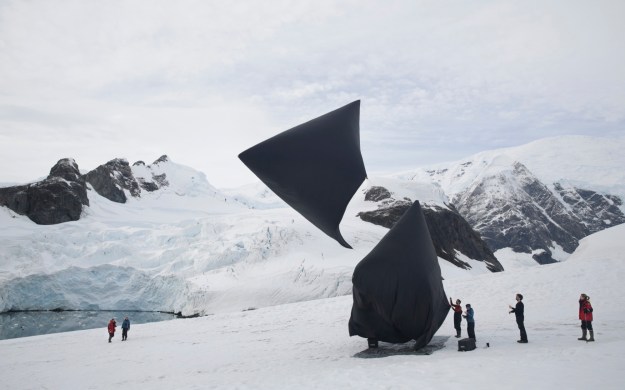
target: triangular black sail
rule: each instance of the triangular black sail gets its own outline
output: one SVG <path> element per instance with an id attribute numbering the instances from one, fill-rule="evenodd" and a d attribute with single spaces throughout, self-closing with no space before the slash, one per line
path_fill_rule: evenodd
<path id="1" fill-rule="evenodd" d="M 444 321 L 449 311 L 449 307 L 442 282 L 441 272 L 437 257 L 419 202 L 415 202 L 369 254 L 356 266 L 353 276 L 353 306 L 349 323 L 350 336 L 356 335 L 367 338 L 394 343 L 403 343 L 415 339 L 417 349 L 427 345 Z"/>
<path id="2" fill-rule="evenodd" d="M 359 121 L 360 101 L 356 101 L 310 121 L 285 131 L 246 150 L 239 155 L 242 162 L 274 192 L 288 204 L 321 230 L 347 248 L 351 248 L 341 235 L 339 225 L 349 202 L 366 177 L 366 173 L 360 149 Z"/>

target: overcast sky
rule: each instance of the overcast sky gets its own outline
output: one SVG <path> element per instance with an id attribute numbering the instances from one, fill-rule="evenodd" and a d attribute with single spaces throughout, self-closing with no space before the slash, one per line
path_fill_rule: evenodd
<path id="1" fill-rule="evenodd" d="M 174 161 L 201 170 L 217 187 L 229 187 L 256 181 L 237 157 L 238 153 L 275 134 L 354 101 L 361 99 L 361 147 L 369 174 L 398 171 L 427 164 L 458 159 L 483 150 L 519 145 L 546 136 L 573 134 L 624 137 L 625 126 L 625 1 L 322 1 L 178 1 L 0 0 L 0 182 L 27 182 L 47 175 L 53 164 L 63 157 L 74 157 L 82 170 L 90 170 L 116 157 L 150 163 L 165 153 Z"/>

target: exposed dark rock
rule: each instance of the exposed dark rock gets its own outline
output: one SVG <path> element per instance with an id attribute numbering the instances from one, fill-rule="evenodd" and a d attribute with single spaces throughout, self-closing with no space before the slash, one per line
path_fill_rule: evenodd
<path id="1" fill-rule="evenodd" d="M 513 174 L 516 180 L 510 192 L 497 192 L 492 189 L 494 183 L 505 184 L 508 179 L 505 175 L 494 178 L 488 178 L 481 182 L 457 202 L 459 211 L 479 232 L 493 250 L 509 247 L 516 252 L 530 253 L 535 249 L 549 250 L 554 240 L 566 251 L 570 253 L 578 246 L 578 239 L 586 235 L 585 226 L 566 209 L 546 186 L 539 181 L 521 164 L 514 165 Z M 562 227 L 567 225 L 568 229 Z"/>
<path id="2" fill-rule="evenodd" d="M 110 161 L 103 165 L 99 166 L 85 175 L 86 180 L 94 189 L 98 194 L 112 201 L 120 203 L 125 203 L 127 199 L 124 190 L 129 191 L 130 195 L 134 197 L 140 196 L 140 190 L 139 185 L 133 174 L 128 162 L 124 159 L 117 158 Z"/>
<path id="3" fill-rule="evenodd" d="M 365 199 L 366 201 L 370 201 L 377 202 L 391 197 L 391 193 L 385 188 L 380 186 L 373 186 L 366 191 L 365 195 Z"/>
<path id="4" fill-rule="evenodd" d="M 153 179 L 157 184 L 158 182 L 159 187 L 168 186 L 169 184 L 169 183 L 166 178 L 166 174 L 162 173 L 164 174 L 158 175 L 153 175 Z"/>
<path id="5" fill-rule="evenodd" d="M 545 250 L 545 251 L 533 255 L 532 258 L 538 263 L 542 265 L 554 263 L 558 262 L 552 258 L 552 254 L 550 250 Z"/>
<path id="6" fill-rule="evenodd" d="M 82 180 L 80 172 L 77 163 L 72 159 L 66 158 L 59 160 L 51 169 L 48 178 L 58 177 L 66 180 L 72 182 L 81 182 Z"/>
<path id="7" fill-rule="evenodd" d="M 163 155 L 153 162 L 153 164 L 158 164 L 162 162 L 168 162 L 169 160 L 168 156 L 167 155 Z"/>
<path id="8" fill-rule="evenodd" d="M 147 182 L 142 178 L 137 178 L 137 180 L 141 188 L 149 192 L 151 192 L 155 191 L 159 189 L 159 186 L 153 182 Z"/>
<path id="9" fill-rule="evenodd" d="M 183 319 L 196 318 L 200 317 L 200 315 L 199 313 L 195 313 L 191 315 L 183 315 L 181 311 L 180 311 L 173 314 L 177 317 L 175 318 Z"/>
<path id="10" fill-rule="evenodd" d="M 369 222 L 389 229 L 392 228 L 405 212 L 405 211 L 409 209 L 412 203 L 404 200 L 399 200 L 387 204 L 381 205 L 378 209 L 373 211 L 361 212 L 356 215 L 364 221 Z"/>
<path id="11" fill-rule="evenodd" d="M 149 192 L 154 192 L 161 188 L 169 185 L 165 172 L 159 175 L 155 175 L 151 170 L 152 166 L 148 166 L 149 172 L 150 177 L 141 177 L 137 176 L 135 179 L 140 187 L 142 189 Z M 166 155 L 162 155 L 160 158 L 154 161 L 153 165 L 157 165 L 162 163 L 170 161 Z M 145 166 L 145 163 L 142 161 L 138 161 L 133 164 L 133 166 Z"/>
<path id="12" fill-rule="evenodd" d="M 170 185 L 166 177 L 166 174 L 164 173 L 157 175 L 150 171 L 150 178 L 142 177 L 138 176 L 135 178 L 141 188 L 149 192 L 154 192 L 161 188 Z M 133 166 L 141 164 L 135 163 Z M 164 157 L 166 160 L 166 156 L 163 156 Z"/>
<path id="13" fill-rule="evenodd" d="M 487 244 L 482 238 L 456 210 L 449 204 L 450 209 L 446 209 L 438 206 L 432 206 L 424 210 L 424 215 L 434 243 L 437 250 L 437 255 L 453 263 L 460 263 L 467 264 L 457 258 L 456 250 L 474 260 L 483 261 L 491 272 L 495 272 L 504 271 L 503 267 L 499 262 Z"/>
<path id="14" fill-rule="evenodd" d="M 543 250 L 540 254 L 532 256 L 540 264 L 554 263 L 551 250 L 555 243 L 562 247 L 566 252 L 571 253 L 577 248 L 580 239 L 599 230 L 625 222 L 625 217 L 618 207 L 621 201 L 618 197 L 610 195 L 602 195 L 595 192 L 571 187 L 566 189 L 559 183 L 554 184 L 555 193 L 536 178 L 523 164 L 515 162 L 510 172 L 484 178 L 453 199 L 459 211 L 474 228 L 478 231 L 493 250 L 509 247 L 516 252 L 531 253 L 536 250 Z M 554 194 L 560 194 L 561 199 Z"/>
<path id="15" fill-rule="evenodd" d="M 493 272 L 503 271 L 503 267 L 496 258 L 491 250 L 478 233 L 474 231 L 468 223 L 451 205 L 449 209 L 436 206 L 429 206 L 423 208 L 425 218 L 437 255 L 442 258 L 463 269 L 471 268 L 469 264 L 459 259 L 456 252 L 460 252 L 472 259 L 485 262 L 488 269 Z M 395 200 L 391 198 L 379 205 L 377 210 L 359 213 L 358 215 L 361 219 L 390 229 L 413 203 L 409 200 Z M 379 188 L 374 186 L 376 193 L 384 193 Z"/>
<path id="16" fill-rule="evenodd" d="M 135 178 L 128 162 L 124 159 L 114 159 L 82 176 L 74 159 L 61 159 L 51 168 L 49 176 L 45 180 L 32 184 L 0 188 L 0 206 L 5 206 L 21 215 L 25 215 L 38 224 L 55 224 L 79 219 L 84 205 L 89 205 L 86 182 L 90 184 L 97 193 L 114 202 L 125 203 L 127 199 L 125 191 L 134 197 L 140 196 L 141 188 L 147 191 L 155 191 L 169 184 L 165 174 L 155 175 L 150 172 L 151 179 Z M 156 164 L 168 161 L 168 157 L 164 155 L 154 162 Z M 142 161 L 137 161 L 133 166 L 146 166 Z"/>
<path id="17" fill-rule="evenodd" d="M 5 206 L 19 214 L 28 216 L 34 223 L 46 225 L 78 220 L 82 212 L 83 205 L 89 205 L 85 180 L 81 177 L 77 163 L 72 159 L 66 158 L 58 161 L 52 168 L 49 175 L 45 180 L 31 184 L 4 188 L 0 188 L 0 206 Z"/>
<path id="18" fill-rule="evenodd" d="M 554 188 L 560 195 L 563 201 L 569 205 L 575 214 L 583 223 L 587 229 L 588 233 L 594 233 L 619 224 L 625 223 L 625 216 L 621 211 L 619 207 L 622 203 L 621 199 L 617 196 L 606 194 L 600 194 L 594 191 L 572 187 L 566 188 L 560 183 L 554 183 Z"/>

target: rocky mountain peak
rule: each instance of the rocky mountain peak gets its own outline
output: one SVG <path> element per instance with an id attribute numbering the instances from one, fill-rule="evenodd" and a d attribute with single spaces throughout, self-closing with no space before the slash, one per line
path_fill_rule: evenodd
<path id="1" fill-rule="evenodd" d="M 140 189 L 127 160 L 122 158 L 117 158 L 99 166 L 85 175 L 86 180 L 98 194 L 112 201 L 124 204 L 127 200 L 124 190 L 128 191 L 132 197 L 136 197 L 140 196 Z"/>
<path id="2" fill-rule="evenodd" d="M 78 166 L 78 165 L 73 158 L 63 158 L 58 161 L 51 169 L 48 178 L 59 177 L 71 182 L 72 181 L 81 181 L 82 179 Z"/>
<path id="3" fill-rule="evenodd" d="M 163 155 L 153 162 L 153 164 L 158 164 L 164 162 L 168 162 L 170 161 L 167 155 Z"/>
<path id="4" fill-rule="evenodd" d="M 623 202 L 618 196 L 607 194 L 602 194 L 598 192 L 556 182 L 553 186 L 555 192 L 559 195 L 565 206 L 572 210 L 575 214 L 585 226 L 589 234 L 591 234 L 616 225 L 625 223 L 625 216 L 621 211 L 619 206 L 622 206 Z"/>
<path id="5" fill-rule="evenodd" d="M 5 206 L 17 213 L 26 216 L 36 223 L 46 225 L 78 220 L 81 216 L 84 205 L 89 205 L 85 181 L 80 174 L 78 166 L 72 158 L 65 158 L 60 160 L 51 168 L 49 176 L 44 180 L 30 184 L 10 187 L 0 188 L 0 206 Z"/>
<path id="6" fill-rule="evenodd" d="M 379 201 L 391 198 L 391 194 L 390 191 L 385 188 L 381 186 L 372 186 L 372 187 L 368 189 L 365 193 L 365 200 L 368 201 L 378 202 Z"/>
<path id="7" fill-rule="evenodd" d="M 438 256 L 463 269 L 468 269 L 472 267 L 466 262 L 461 260 L 458 255 L 458 251 L 471 259 L 484 262 L 489 270 L 493 272 L 503 271 L 503 267 L 496 258 L 491 250 L 478 233 L 474 231 L 466 220 L 450 204 L 446 207 L 423 204 L 423 210 L 426 222 L 435 248 Z M 361 219 L 390 229 L 398 221 L 413 202 L 410 198 L 397 200 L 393 198 L 391 191 L 381 186 L 375 186 L 368 189 L 365 193 L 365 200 L 379 203 L 377 210 L 362 212 L 358 214 Z"/>
<path id="8" fill-rule="evenodd" d="M 79 219 L 83 209 L 83 205 L 89 205 L 89 200 L 87 194 L 87 182 L 100 195 L 114 202 L 123 203 L 127 202 L 127 194 L 133 197 L 140 197 L 142 189 L 151 192 L 169 185 L 166 174 L 160 170 L 155 173 L 152 166 L 146 166 L 143 161 L 137 161 L 131 167 L 125 158 L 115 158 L 89 172 L 85 175 L 81 175 L 78 165 L 73 158 L 62 158 L 50 170 L 48 177 L 44 180 L 31 184 L 4 188 L 0 188 L 0 206 L 6 206 L 18 214 L 25 215 L 38 224 L 55 224 Z M 167 155 L 162 155 L 153 165 L 170 161 Z M 133 172 L 133 168 L 137 169 L 137 173 Z"/>
<path id="9" fill-rule="evenodd" d="M 522 163 L 515 161 L 507 169 L 500 167 L 492 174 L 479 175 L 465 191 L 458 193 L 453 200 L 459 211 L 480 234 L 493 250 L 509 247 L 516 252 L 533 253 L 533 258 L 541 264 L 556 262 L 552 255 L 556 244 L 568 253 L 572 253 L 578 245 L 580 239 L 592 233 L 613 225 L 625 222 L 625 217 L 618 207 L 621 203 L 620 198 L 607 194 L 599 194 L 593 191 L 564 186 L 558 183 L 551 185 L 543 183 Z"/>

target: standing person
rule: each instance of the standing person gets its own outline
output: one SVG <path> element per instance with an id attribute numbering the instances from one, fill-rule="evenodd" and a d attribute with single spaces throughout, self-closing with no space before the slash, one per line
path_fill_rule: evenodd
<path id="1" fill-rule="evenodd" d="M 517 292 L 516 297 L 517 302 L 514 308 L 509 304 L 509 308 L 512 310 L 508 313 L 515 313 L 516 321 L 520 331 L 520 340 L 516 341 L 519 343 L 528 343 L 526 331 L 524 325 L 524 305 L 522 301 L 523 299 L 523 295 Z"/>
<path id="2" fill-rule="evenodd" d="M 581 294 L 579 301 L 579 318 L 581 321 L 581 326 L 583 334 L 581 338 L 578 338 L 578 340 L 582 340 L 590 342 L 594 342 L 594 334 L 592 325 L 593 315 L 593 309 L 590 300 L 589 296 L 585 294 Z M 586 339 L 587 329 L 590 335 L 590 339 Z"/>
<path id="3" fill-rule="evenodd" d="M 456 331 L 456 338 L 460 338 L 461 336 L 461 329 L 462 313 L 461 300 L 459 299 L 456 300 L 456 304 L 452 304 L 452 298 L 450 297 L 449 299 L 450 305 L 454 312 L 454 327 Z"/>
<path id="4" fill-rule="evenodd" d="M 108 342 L 111 343 L 111 339 L 115 336 L 114 335 L 116 328 L 116 323 L 115 318 L 112 318 L 108 324 L 108 329 L 109 337 Z"/>
<path id="5" fill-rule="evenodd" d="M 463 316 L 466 318 L 467 324 L 467 329 L 468 337 L 473 339 L 476 340 L 474 328 L 475 329 L 474 311 L 470 304 L 466 304 L 466 314 Z"/>
<path id="6" fill-rule="evenodd" d="M 127 339 L 128 331 L 130 327 L 130 322 L 127 316 L 126 316 L 122 324 L 122 341 L 124 341 Z"/>

